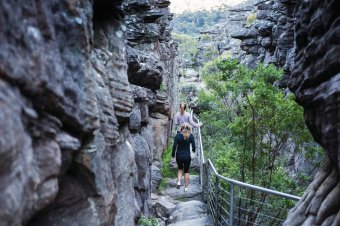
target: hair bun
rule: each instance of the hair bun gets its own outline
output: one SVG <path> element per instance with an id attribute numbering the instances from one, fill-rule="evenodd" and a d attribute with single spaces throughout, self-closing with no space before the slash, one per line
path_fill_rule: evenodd
<path id="1" fill-rule="evenodd" d="M 184 122 L 181 126 L 180 131 L 187 130 L 191 133 L 192 129 L 190 124 L 185 122 L 185 124 Z"/>

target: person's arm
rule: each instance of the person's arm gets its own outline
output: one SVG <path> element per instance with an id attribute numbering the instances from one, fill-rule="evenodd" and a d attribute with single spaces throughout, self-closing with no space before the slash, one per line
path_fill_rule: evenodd
<path id="1" fill-rule="evenodd" d="M 172 156 L 174 159 L 175 155 L 175 154 L 177 147 L 178 143 L 177 145 L 178 141 L 177 140 L 178 135 L 177 137 L 178 134 L 177 133 L 174 139 L 173 147 L 172 152 Z"/>
<path id="2" fill-rule="evenodd" d="M 179 125 L 180 124 L 179 121 L 179 115 L 177 112 L 175 115 L 174 121 L 175 125 Z"/>
<path id="3" fill-rule="evenodd" d="M 186 113 L 188 114 L 187 118 L 188 117 L 189 124 L 190 124 L 195 127 L 199 127 L 203 124 L 200 124 L 202 123 L 198 124 L 194 122 L 190 113 Z"/>
<path id="4" fill-rule="evenodd" d="M 193 135 L 191 134 L 190 136 L 192 148 L 192 151 L 195 152 L 196 151 L 195 146 L 195 140 Z"/>

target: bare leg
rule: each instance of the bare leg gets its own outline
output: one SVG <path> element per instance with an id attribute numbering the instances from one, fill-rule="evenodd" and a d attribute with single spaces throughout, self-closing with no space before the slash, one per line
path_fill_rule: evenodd
<path id="1" fill-rule="evenodd" d="M 179 169 L 178 172 L 178 181 L 180 184 L 181 180 L 181 179 L 183 172 L 184 171 Z"/>
<path id="2" fill-rule="evenodd" d="M 189 173 L 185 173 L 184 180 L 185 178 L 185 187 L 188 187 L 189 179 Z"/>

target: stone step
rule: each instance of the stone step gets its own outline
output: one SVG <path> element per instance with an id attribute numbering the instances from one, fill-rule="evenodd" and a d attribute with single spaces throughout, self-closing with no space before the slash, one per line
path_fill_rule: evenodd
<path id="1" fill-rule="evenodd" d="M 162 192 L 175 200 L 185 201 L 192 200 L 202 200 L 201 194 L 202 192 L 201 186 L 199 182 L 199 176 L 197 175 L 191 175 L 190 178 L 189 183 L 188 190 L 186 193 L 184 190 L 184 180 L 182 177 L 180 189 L 176 188 L 177 183 L 177 179 L 172 179 L 168 180 L 168 184 L 167 188 Z"/>
<path id="2" fill-rule="evenodd" d="M 179 221 L 179 222 L 169 224 L 168 226 L 201 226 L 212 226 L 214 225 L 211 216 L 207 215 L 202 217 L 190 220 Z"/>
<path id="3" fill-rule="evenodd" d="M 168 219 L 173 212 L 176 208 L 176 204 L 179 203 L 172 199 L 167 196 L 159 196 L 156 194 L 152 193 L 151 196 L 152 211 L 155 215 L 157 217 L 163 219 Z"/>
<path id="4" fill-rule="evenodd" d="M 194 185 L 200 185 L 200 180 L 198 175 L 190 175 L 189 182 L 189 186 Z M 176 187 L 177 183 L 177 178 L 170 178 L 172 179 L 168 179 L 167 184 L 168 187 Z M 182 177 L 181 180 L 181 186 L 184 186 L 184 177 Z"/>
<path id="5" fill-rule="evenodd" d="M 213 225 L 211 217 L 207 213 L 207 205 L 201 201 L 201 195 L 202 191 L 200 183 L 200 179 L 198 175 L 191 175 L 190 178 L 188 190 L 186 193 L 184 190 L 184 178 L 182 178 L 180 190 L 176 188 L 177 182 L 177 178 L 167 179 L 167 187 L 160 195 L 152 194 L 152 211 L 159 221 L 160 225 L 183 226 L 188 226 L 192 225 L 199 226 L 208 226 Z"/>
<path id="6" fill-rule="evenodd" d="M 191 200 L 202 200 L 201 193 L 202 191 L 200 186 L 194 185 L 192 186 L 190 186 L 187 192 L 184 191 L 184 187 L 183 185 L 180 189 L 172 188 L 168 188 L 163 192 L 167 195 L 173 199 L 182 201 Z"/>
<path id="7" fill-rule="evenodd" d="M 194 200 L 190 201 L 184 202 L 177 204 L 175 209 L 168 220 L 170 224 L 167 225 L 172 226 L 186 226 L 190 225 L 201 226 L 209 226 L 213 225 L 212 217 L 207 214 L 207 205 L 204 203 L 200 201 Z"/>

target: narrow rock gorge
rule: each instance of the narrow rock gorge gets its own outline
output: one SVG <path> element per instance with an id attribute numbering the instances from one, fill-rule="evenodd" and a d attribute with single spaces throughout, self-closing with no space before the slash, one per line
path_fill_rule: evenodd
<path id="1" fill-rule="evenodd" d="M 339 44 L 339 17 L 340 3 L 336 1 L 323 2 L 315 0 L 260 0 L 256 1 L 249 1 L 245 4 L 228 10 L 227 21 L 223 21 L 215 26 L 202 32 L 199 39 L 200 49 L 198 56 L 199 65 L 210 59 L 204 56 L 210 50 L 216 56 L 223 54 L 237 58 L 243 63 L 253 68 L 260 62 L 267 64 L 272 63 L 283 69 L 285 74 L 283 80 L 275 84 L 283 88 L 288 88 L 295 93 L 298 103 L 303 106 L 306 123 L 314 138 L 324 149 L 327 155 L 318 173 L 300 201 L 295 208 L 291 210 L 284 225 L 289 226 L 296 225 L 340 225 L 340 206 L 338 199 L 340 193 L 339 180 L 340 167 L 339 148 L 339 116 L 338 112 L 339 80 L 339 71 L 340 65 L 338 48 Z M 252 21 L 246 20 L 251 14 L 255 15 Z M 254 3 L 251 8 L 247 6 Z"/>
<path id="2" fill-rule="evenodd" d="M 134 225 L 141 214 L 148 214 L 151 207 L 151 191 L 158 187 L 160 173 L 160 157 L 167 143 L 171 119 L 176 103 L 177 88 L 176 47 L 171 38 L 169 23 L 171 16 L 167 7 L 171 3 L 165 0 L 93 1 L 88 0 L 36 1 L 1 1 L 0 6 L 0 144 L 0 226 L 27 225 L 31 226 L 46 225 Z"/>
<path id="3" fill-rule="evenodd" d="M 171 130 L 172 117 L 178 105 L 178 86 L 177 45 L 171 38 L 169 0 L 71 0 L 49 1 L 18 0 L 0 2 L 0 214 L 0 226 L 57 226 L 78 225 L 105 226 L 114 225 L 123 226 L 134 225 L 142 214 L 148 215 L 152 210 L 151 193 L 157 190 L 160 182 L 162 165 L 161 156 L 167 144 Z M 315 178 L 296 207 L 291 210 L 284 225 L 340 225 L 340 204 L 338 200 L 340 193 L 340 170 L 338 97 L 340 92 L 339 59 L 340 31 L 339 18 L 340 2 L 333 0 L 325 2 L 314 0 L 252 0 L 243 8 L 234 8 L 229 11 L 229 20 L 232 30 L 226 30 L 223 26 L 204 33 L 213 36 L 213 40 L 217 40 L 216 50 L 220 54 L 226 51 L 249 66 L 254 66 L 260 62 L 273 63 L 285 70 L 285 77 L 278 85 L 289 89 L 296 94 L 297 102 L 304 107 L 306 123 L 316 141 L 320 143 L 327 153 L 327 157 Z M 246 17 L 255 13 L 257 18 L 246 26 Z M 198 63 L 203 63 L 205 58 L 199 57 Z M 206 51 L 206 46 L 201 45 L 201 50 Z"/>

